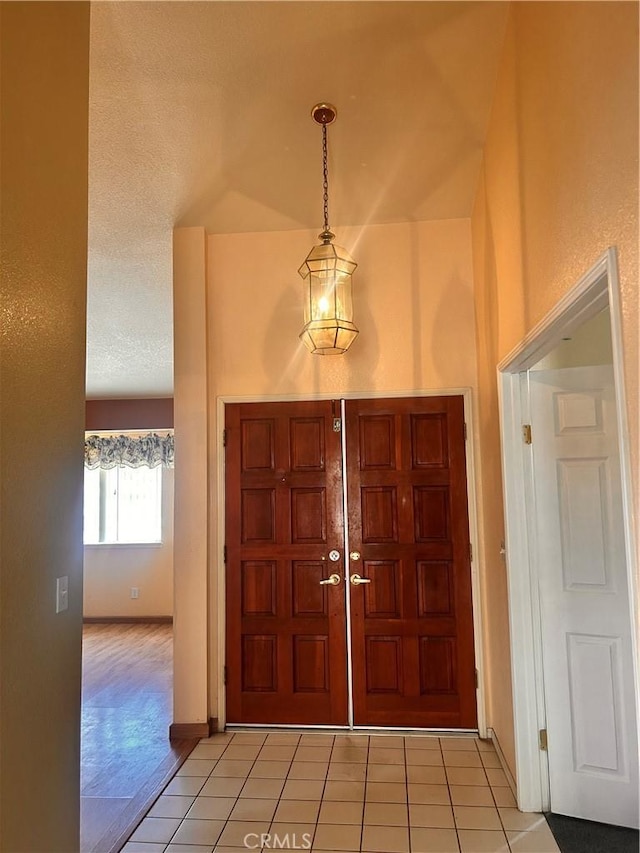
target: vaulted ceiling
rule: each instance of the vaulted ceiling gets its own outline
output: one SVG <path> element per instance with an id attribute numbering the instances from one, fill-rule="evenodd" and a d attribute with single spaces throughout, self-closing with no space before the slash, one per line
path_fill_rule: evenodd
<path id="1" fill-rule="evenodd" d="M 90 103 L 90 175 L 87 393 L 89 397 L 168 396 L 172 393 L 171 239 L 173 227 L 199 225 L 216 234 L 321 227 L 321 128 L 310 117 L 311 106 L 323 99 L 337 105 L 338 119 L 329 129 L 331 220 L 333 226 L 467 217 L 471 214 L 508 10 L 507 2 L 187 2 L 113 2 L 92 4 Z"/>

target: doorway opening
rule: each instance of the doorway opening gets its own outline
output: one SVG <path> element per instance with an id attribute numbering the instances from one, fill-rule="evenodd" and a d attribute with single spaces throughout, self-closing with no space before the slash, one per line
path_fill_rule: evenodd
<path id="1" fill-rule="evenodd" d="M 81 721 L 81 846 L 83 851 L 115 849 L 150 805 L 149 798 L 159 790 L 189 751 L 183 743 L 169 743 L 173 698 L 173 536 L 174 476 L 171 429 L 165 428 L 162 436 L 137 429 L 89 429 L 86 434 L 84 508 L 84 577 Z"/>
<path id="2" fill-rule="evenodd" d="M 499 367 L 512 656 L 518 804 L 523 811 L 547 811 L 624 826 L 638 826 L 637 669 L 635 590 L 635 559 L 617 272 L 615 252 L 611 249 Z"/>
<path id="3" fill-rule="evenodd" d="M 474 624 L 463 395 L 227 404 L 225 409 L 226 723 L 245 725 L 257 724 L 450 729 L 477 729 Z"/>

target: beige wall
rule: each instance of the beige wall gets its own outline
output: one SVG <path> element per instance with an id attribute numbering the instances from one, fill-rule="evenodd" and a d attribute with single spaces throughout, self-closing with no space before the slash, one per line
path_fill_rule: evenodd
<path id="1" fill-rule="evenodd" d="M 638 468 L 640 384 L 638 380 L 639 353 L 638 172 L 638 4 L 629 2 L 557 3 L 543 5 L 527 2 L 514 6 L 519 61 L 521 146 L 522 219 L 526 250 L 523 260 L 527 329 L 540 320 L 610 245 L 618 248 L 627 400 L 636 494 L 639 486 Z"/>
<path id="2" fill-rule="evenodd" d="M 82 596 L 82 505 L 87 227 L 87 170 L 89 3 L 17 3 L 1 3 L 2 149 L 2 240 L 3 314 L 0 343 L 2 388 L 1 429 L 2 499 L 0 629 L 1 652 L 0 849 L 9 853 L 77 851 L 79 847 L 79 781 Z M 69 577 L 69 610 L 55 614 L 56 577 Z"/>
<path id="3" fill-rule="evenodd" d="M 209 660 L 208 637 L 208 557 L 209 553 L 208 522 L 210 515 L 208 483 L 208 432 L 210 397 L 207 385 L 206 235 L 202 227 L 175 229 L 173 237 L 174 378 L 174 434 L 175 438 L 174 533 L 174 641 L 173 649 L 174 724 L 206 724 L 210 715 L 208 674 Z"/>
<path id="4" fill-rule="evenodd" d="M 297 338 L 302 326 L 303 283 L 296 271 L 317 239 L 317 230 L 209 236 L 208 294 L 209 298 L 210 375 L 217 395 L 345 393 L 475 386 L 476 374 L 469 220 L 438 221 L 337 229 L 337 242 L 349 250 L 359 264 L 354 276 L 354 313 L 360 335 L 344 357 L 312 357 Z"/>
<path id="5" fill-rule="evenodd" d="M 124 617 L 171 616 L 173 612 L 173 547 L 174 469 L 162 468 L 162 543 L 155 545 L 90 545 L 84 547 L 84 617 Z M 132 586 L 139 589 L 139 599 L 132 599 L 130 593 Z"/>
<path id="6" fill-rule="evenodd" d="M 611 246 L 616 246 L 619 255 L 628 410 L 636 494 L 638 486 L 638 5 L 634 3 L 519 3 L 512 5 L 472 223 L 476 303 L 484 526 L 487 532 L 485 543 L 489 714 L 509 762 L 514 767 L 513 730 L 510 696 L 505 688 L 509 682 L 508 630 L 505 569 L 497 550 L 503 529 L 498 432 L 495 366 Z"/>
<path id="7" fill-rule="evenodd" d="M 352 252 L 359 265 L 354 276 L 355 321 L 361 333 L 345 356 L 312 356 L 297 338 L 302 326 L 303 283 L 296 271 L 317 239 L 317 231 L 295 231 L 259 234 L 216 235 L 208 237 L 208 363 L 210 390 L 211 492 L 215 496 L 221 461 L 216 451 L 215 399 L 219 396 L 242 395 L 249 397 L 296 395 L 304 399 L 316 394 L 346 395 L 476 387 L 476 370 L 470 228 L 468 219 L 337 229 L 337 242 Z M 215 504 L 212 512 L 210 552 L 211 565 L 212 707 L 216 707 L 218 641 L 216 583 L 219 570 Z"/>

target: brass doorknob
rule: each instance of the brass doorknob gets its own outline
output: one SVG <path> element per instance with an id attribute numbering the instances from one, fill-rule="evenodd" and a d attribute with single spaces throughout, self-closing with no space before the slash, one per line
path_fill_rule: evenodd
<path id="1" fill-rule="evenodd" d="M 358 585 L 371 583 L 371 578 L 364 578 L 360 576 L 360 575 L 356 573 L 351 575 L 350 580 L 351 584 L 356 586 Z"/>
<path id="2" fill-rule="evenodd" d="M 337 585 L 341 583 L 341 578 L 339 574 L 333 573 L 327 578 L 319 580 L 320 585 Z"/>

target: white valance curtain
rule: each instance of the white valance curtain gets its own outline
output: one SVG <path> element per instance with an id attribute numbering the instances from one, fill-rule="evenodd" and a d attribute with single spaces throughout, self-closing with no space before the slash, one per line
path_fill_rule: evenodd
<path id="1" fill-rule="evenodd" d="M 90 435 L 85 438 L 84 463 L 88 469 L 108 469 L 120 466 L 135 468 L 145 466 L 153 468 L 159 465 L 169 468 L 174 468 L 174 434 L 159 435 L 153 432 L 141 435 Z"/>

